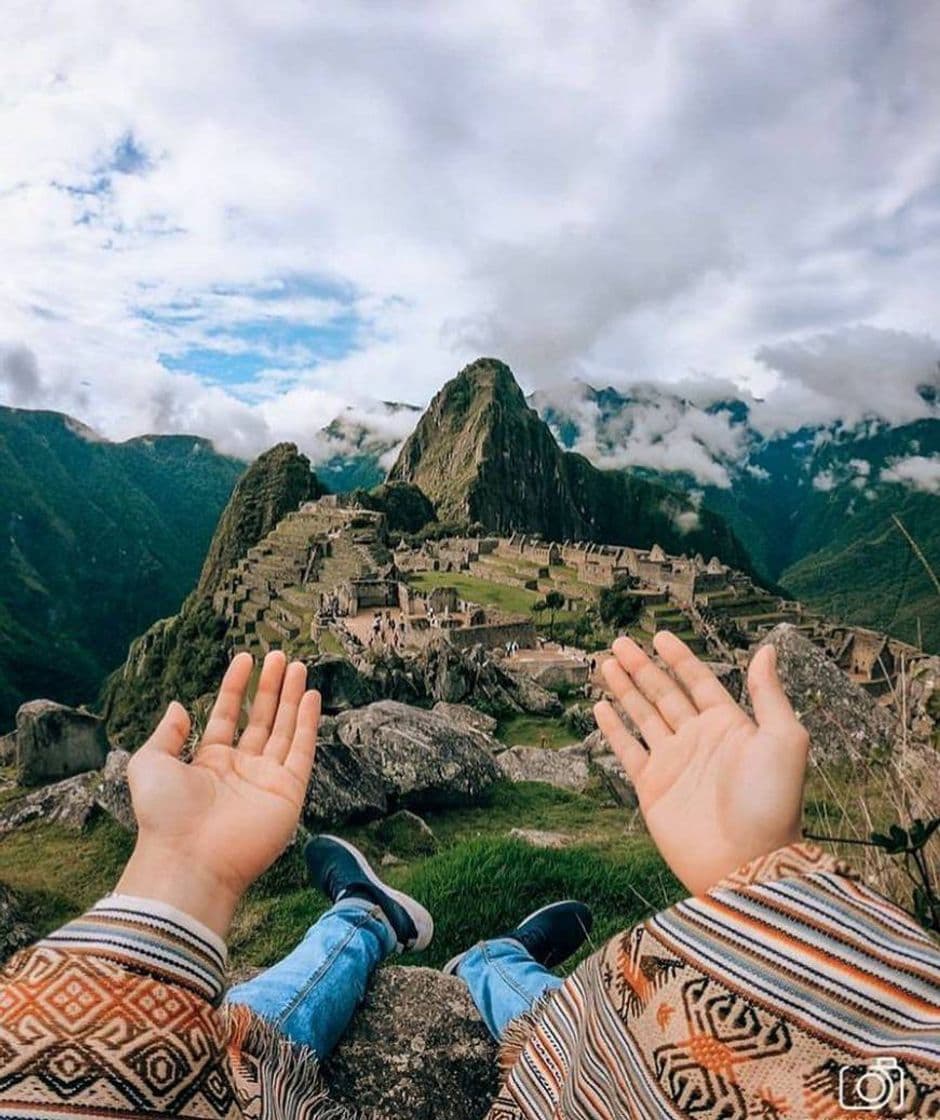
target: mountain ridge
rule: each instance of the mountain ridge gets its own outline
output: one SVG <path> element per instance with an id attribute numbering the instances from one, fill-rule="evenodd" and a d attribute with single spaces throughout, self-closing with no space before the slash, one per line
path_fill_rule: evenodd
<path id="1" fill-rule="evenodd" d="M 174 608 L 194 583 L 216 520 L 241 469 L 241 463 L 215 452 L 208 440 L 190 436 L 141 437 L 113 443 L 68 415 L 51 410 L 33 411 L 0 406 L 0 593 L 0 726 L 9 725 L 20 701 L 42 694 L 70 703 L 93 699 L 105 674 L 122 660 L 129 640 L 162 613 Z"/>

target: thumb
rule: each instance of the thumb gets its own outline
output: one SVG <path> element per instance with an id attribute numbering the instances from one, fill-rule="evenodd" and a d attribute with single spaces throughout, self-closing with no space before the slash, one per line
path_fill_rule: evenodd
<path id="1" fill-rule="evenodd" d="M 773 728 L 796 721 L 796 716 L 783 688 L 776 670 L 776 649 L 770 644 L 759 649 L 752 659 L 748 668 L 747 681 L 748 690 L 753 706 L 756 721 L 759 726 Z"/>
<path id="2" fill-rule="evenodd" d="M 141 750 L 161 753 L 179 757 L 190 731 L 191 723 L 189 715 L 180 703 L 172 701 L 156 728 Z"/>

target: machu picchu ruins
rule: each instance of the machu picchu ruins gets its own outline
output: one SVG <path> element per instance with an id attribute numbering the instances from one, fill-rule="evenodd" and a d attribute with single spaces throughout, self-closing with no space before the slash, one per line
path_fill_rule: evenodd
<path id="1" fill-rule="evenodd" d="M 575 614 L 593 607 L 601 590 L 628 580 L 629 594 L 638 601 L 634 636 L 648 644 L 656 630 L 668 628 L 680 635 L 694 651 L 714 661 L 743 665 L 749 649 L 780 623 L 789 623 L 827 654 L 854 680 L 876 696 L 890 693 L 897 674 L 923 656 L 916 647 L 870 630 L 836 623 L 796 602 L 757 585 L 751 577 L 712 557 L 667 554 L 657 543 L 649 549 L 578 541 L 547 541 L 533 534 L 458 536 L 412 541 L 389 534 L 385 515 L 331 494 L 292 510 L 228 572 L 213 600 L 214 609 L 226 622 L 228 648 L 262 654 L 275 647 L 303 653 L 378 648 L 413 651 L 433 640 L 444 640 L 458 647 L 511 651 L 524 667 L 527 650 L 553 650 L 559 660 L 570 660 L 574 651 L 561 651 L 538 632 L 532 612 L 500 608 L 497 596 L 460 591 L 467 579 L 496 588 L 516 589 L 536 597 L 558 592 L 563 611 Z"/>

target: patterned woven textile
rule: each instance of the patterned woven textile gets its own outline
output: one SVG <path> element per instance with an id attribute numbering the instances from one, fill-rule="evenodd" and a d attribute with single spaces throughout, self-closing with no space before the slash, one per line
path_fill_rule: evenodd
<path id="1" fill-rule="evenodd" d="M 512 1025 L 501 1056 L 506 1078 L 488 1120 L 835 1120 L 860 1115 L 940 1118 L 940 950 L 906 915 L 858 882 L 846 868 L 809 845 L 797 845 L 747 866 L 703 897 L 690 899 L 614 938 L 528 1016 Z M 37 1120 L 74 1116 L 112 1120 L 145 1116 L 253 1120 L 333 1120 L 341 1115 L 324 1095 L 314 1054 L 288 1042 L 244 1008 L 220 1010 L 226 950 L 219 939 L 184 915 L 150 901 L 113 897 L 10 961 L 0 980 L 0 1117 Z M 859 1091 L 876 1095 L 876 1107 L 859 1108 Z"/>
<path id="2" fill-rule="evenodd" d="M 508 1075 L 488 1120 L 602 1120 L 696 1117 L 706 1120 L 826 1120 L 848 1116 L 940 1117 L 940 950 L 908 916 L 856 881 L 848 869 L 810 845 L 796 845 L 749 865 L 702 897 L 689 899 L 615 938 L 585 963 L 532 1016 L 513 1025 L 502 1056 Z"/>

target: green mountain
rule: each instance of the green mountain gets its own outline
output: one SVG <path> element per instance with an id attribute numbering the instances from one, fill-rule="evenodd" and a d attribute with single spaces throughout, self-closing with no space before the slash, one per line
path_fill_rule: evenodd
<path id="1" fill-rule="evenodd" d="M 509 367 L 494 359 L 481 359 L 468 366 L 440 390 L 402 448 L 388 480 L 414 483 L 434 502 L 439 520 L 479 524 L 492 532 L 530 531 L 552 538 L 623 542 L 646 548 L 658 541 L 667 551 L 712 554 L 746 571 L 751 567 L 745 551 L 719 515 L 704 509 L 689 495 L 623 470 L 598 470 L 583 456 L 561 450 L 546 423 L 530 408 Z"/>
<path id="2" fill-rule="evenodd" d="M 196 580 L 215 523 L 244 464 L 216 452 L 207 440 L 188 436 L 146 436 L 119 443 L 108 442 L 65 414 L 0 407 L 0 680 L 0 730 L 10 725 L 18 705 L 25 699 L 44 696 L 70 703 L 94 699 L 106 674 L 123 660 L 129 640 L 162 614 L 172 611 Z"/>
<path id="3" fill-rule="evenodd" d="M 187 705 L 216 688 L 228 658 L 224 620 L 215 613 L 212 600 L 227 570 L 273 529 L 282 518 L 306 500 L 320 497 L 324 492 L 308 461 L 293 444 L 281 443 L 259 457 L 243 473 L 219 519 L 196 587 L 170 617 L 160 618 L 130 644 L 123 666 L 110 677 L 104 691 L 104 712 L 110 734 L 118 741 L 134 747 L 147 735 L 165 704 L 174 697 Z M 188 587 L 196 583 L 194 575 Z"/>

